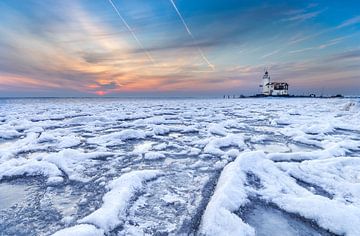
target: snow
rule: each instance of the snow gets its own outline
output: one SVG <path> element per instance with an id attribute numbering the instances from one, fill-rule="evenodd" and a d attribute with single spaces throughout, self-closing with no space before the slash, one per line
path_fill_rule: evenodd
<path id="1" fill-rule="evenodd" d="M 107 186 L 111 190 L 105 194 L 103 198 L 103 205 L 98 209 L 89 215 L 79 221 L 79 223 L 87 223 L 95 225 L 102 229 L 106 232 L 110 231 L 116 227 L 123 221 L 126 214 L 126 209 L 129 202 L 131 198 L 136 192 L 140 190 L 143 185 L 144 181 L 152 179 L 160 175 L 161 172 L 153 170 L 145 170 L 141 171 L 135 171 L 127 173 L 116 179 L 110 182 Z"/>
<path id="2" fill-rule="evenodd" d="M 84 153 L 78 150 L 68 149 L 63 149 L 62 151 L 55 153 L 49 153 L 31 154 L 27 156 L 27 158 L 10 159 L 0 164 L 0 180 L 5 177 L 20 176 L 24 175 L 31 176 L 37 176 L 39 175 L 49 177 L 48 182 L 50 184 L 55 184 L 61 182 L 64 173 L 69 180 L 83 181 L 87 181 L 86 178 L 79 173 L 83 168 L 83 163 L 90 159 L 101 158 L 112 156 L 114 154 L 107 152 L 102 152 Z"/>
<path id="3" fill-rule="evenodd" d="M 165 135 L 170 133 L 170 128 L 164 125 L 157 125 L 152 127 L 155 134 L 158 135 Z"/>
<path id="4" fill-rule="evenodd" d="M 227 133 L 226 129 L 221 125 L 217 124 L 211 124 L 209 127 L 209 132 L 212 134 L 216 134 L 221 136 L 225 136 Z"/>
<path id="5" fill-rule="evenodd" d="M 236 160 L 225 167 L 222 173 L 214 193 L 208 205 L 203 218 L 201 229 L 204 234 L 209 235 L 217 235 L 222 233 L 235 232 L 239 234 L 249 235 L 253 234 L 250 227 L 232 213 L 246 204 L 248 196 L 256 196 L 268 202 L 272 202 L 285 211 L 298 214 L 306 218 L 316 221 L 318 225 L 336 234 L 357 235 L 360 233 L 358 226 L 360 223 L 360 209 L 358 203 L 359 186 L 344 187 L 341 192 L 345 194 L 334 199 L 330 199 L 320 195 L 316 195 L 298 184 L 289 174 L 298 174 L 302 172 L 307 173 L 307 162 L 298 164 L 292 162 L 291 165 L 299 168 L 290 168 L 291 171 L 285 172 L 281 171 L 274 162 L 268 159 L 264 153 L 260 151 L 254 152 L 245 152 L 238 156 Z M 354 165 L 359 159 L 347 158 L 340 160 L 330 160 L 330 164 L 323 160 L 320 160 L 312 164 L 312 170 L 316 169 L 316 173 L 311 173 L 316 176 L 322 175 L 328 178 L 320 178 L 322 182 L 311 179 L 311 175 L 303 179 L 328 189 L 328 185 L 336 176 L 328 177 L 329 168 L 338 175 L 348 168 L 343 165 Z M 259 179 L 259 186 L 249 186 L 250 182 L 246 180 L 246 175 L 251 173 Z M 355 194 L 356 204 L 347 204 L 348 199 L 343 199 L 348 194 Z M 286 169 L 286 164 L 281 163 L 282 169 Z"/>
<path id="6" fill-rule="evenodd" d="M 18 131 L 14 130 L 7 130 L 7 127 L 1 127 L 4 128 L 0 130 L 0 138 L 7 139 L 18 137 L 21 135 Z"/>
<path id="7" fill-rule="evenodd" d="M 118 132 L 114 132 L 110 134 L 105 134 L 97 137 L 91 138 L 90 137 L 87 141 L 88 143 L 97 144 L 109 145 L 113 141 L 119 140 L 123 141 L 135 139 L 143 139 L 146 137 L 146 133 L 143 131 L 141 131 L 133 129 L 128 129 Z"/>
<path id="8" fill-rule="evenodd" d="M 350 201 L 353 205 L 360 206 L 360 157 L 343 157 L 341 158 L 331 158 L 319 160 L 306 161 L 299 163 L 280 163 L 279 168 L 294 177 L 303 181 L 312 183 L 313 184 L 324 189 L 335 198 L 345 203 Z"/>
<path id="9" fill-rule="evenodd" d="M 95 226 L 87 224 L 79 224 L 81 225 L 77 225 L 70 228 L 66 228 L 59 231 L 53 234 L 53 236 L 102 236 L 104 235 L 104 231 L 100 229 L 97 229 Z"/>
<path id="10" fill-rule="evenodd" d="M 68 148 L 76 146 L 80 144 L 81 143 L 80 138 L 73 135 L 65 137 L 61 140 L 61 141 L 58 146 L 61 148 Z"/>
<path id="11" fill-rule="evenodd" d="M 224 147 L 235 146 L 242 149 L 242 148 L 246 147 L 245 142 L 244 144 L 244 139 L 243 135 L 237 134 L 230 134 L 225 137 L 217 138 L 218 137 L 211 138 L 206 146 L 205 145 L 204 152 L 207 153 L 222 156 L 225 152 L 220 149 Z"/>
<path id="12" fill-rule="evenodd" d="M 239 172 L 239 161 L 236 161 L 227 165 L 222 172 L 217 184 L 215 191 L 206 208 L 200 228 L 200 233 L 207 235 L 255 235 L 255 230 L 241 220 L 241 219 L 232 212 L 236 211 L 241 206 L 247 204 L 247 195 L 243 188 L 245 179 L 246 177 L 244 173 Z"/>
<path id="13" fill-rule="evenodd" d="M 20 176 L 24 175 L 29 176 L 33 176 L 40 175 L 48 177 L 55 177 L 60 176 L 62 175 L 61 171 L 57 168 L 57 166 L 51 163 L 34 160 L 20 159 L 12 159 L 0 164 L 0 180 L 6 177 Z"/>
<path id="14" fill-rule="evenodd" d="M 101 158 L 105 158 L 113 155 L 112 153 L 106 152 L 102 152 L 84 153 L 80 151 L 71 149 L 64 149 L 58 153 L 50 154 L 46 154 L 42 156 L 36 157 L 42 160 L 42 162 L 55 164 L 58 168 L 58 169 L 63 171 L 70 180 L 83 181 L 87 181 L 86 178 L 79 173 L 83 168 L 83 166 L 81 163 L 88 161 L 90 159 Z"/>
<path id="15" fill-rule="evenodd" d="M 310 152 L 301 152 L 279 153 L 273 153 L 268 155 L 268 159 L 269 158 L 275 161 L 299 161 L 315 159 L 321 159 L 331 157 L 336 157 L 343 156 L 347 153 L 345 147 L 344 149 L 342 143 L 335 143 L 337 144 L 332 144 L 330 145 L 325 149 L 318 150 Z"/>
<path id="16" fill-rule="evenodd" d="M 293 235 L 296 231 L 317 235 L 331 233 L 341 235 L 359 235 L 360 213 L 360 104 L 358 99 L 308 99 L 284 98 L 264 99 L 91 99 L 78 99 L 5 99 L 0 101 L 0 198 L 4 200 L 0 208 L 0 231 L 5 235 L 19 234 L 24 235 L 94 235 L 247 235 L 265 234 Z"/>
<path id="17" fill-rule="evenodd" d="M 146 154 L 145 152 L 144 158 L 147 160 L 154 160 L 161 159 L 165 158 L 165 155 L 161 153 L 155 152 L 147 152 Z"/>

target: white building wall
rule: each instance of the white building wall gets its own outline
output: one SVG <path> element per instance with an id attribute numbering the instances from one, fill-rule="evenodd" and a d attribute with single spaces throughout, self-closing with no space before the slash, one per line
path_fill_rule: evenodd
<path id="1" fill-rule="evenodd" d="M 281 96 L 286 95 L 288 95 L 288 90 L 272 90 L 271 93 L 273 95 Z"/>

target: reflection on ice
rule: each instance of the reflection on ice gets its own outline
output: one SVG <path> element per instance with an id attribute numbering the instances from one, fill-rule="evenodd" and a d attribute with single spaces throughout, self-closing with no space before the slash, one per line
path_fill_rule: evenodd
<path id="1" fill-rule="evenodd" d="M 270 204 L 265 203 L 258 200 L 253 199 L 247 208 L 242 210 L 241 215 L 244 221 L 255 229 L 256 233 L 256 236 L 281 235 L 284 236 L 309 236 L 332 235 L 324 230 L 318 227 L 317 225 L 310 221 L 305 220 L 295 215 L 287 213 Z"/>
<path id="2" fill-rule="evenodd" d="M 255 144 L 254 146 L 255 150 L 262 150 L 267 153 L 282 152 L 289 152 L 290 150 L 290 149 L 287 145 L 283 144 L 279 143 L 281 144 Z"/>
<path id="3" fill-rule="evenodd" d="M 18 203 L 22 202 L 26 199 L 27 189 L 28 187 L 25 185 L 16 185 L 4 183 L 0 183 L 0 210 L 4 210 L 13 206 Z"/>

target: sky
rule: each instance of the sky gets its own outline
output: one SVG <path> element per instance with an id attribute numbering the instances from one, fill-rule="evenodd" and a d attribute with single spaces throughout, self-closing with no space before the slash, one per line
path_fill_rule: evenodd
<path id="1" fill-rule="evenodd" d="M 329 94 L 360 95 L 360 1 L 322 0 L 318 1 L 197 0 L 6 0 L 0 0 L 0 97 L 58 96 L 219 96 L 224 94 L 247 95 L 259 93 L 262 78 L 265 68 L 269 70 L 272 81 L 289 82 L 289 94 Z"/>

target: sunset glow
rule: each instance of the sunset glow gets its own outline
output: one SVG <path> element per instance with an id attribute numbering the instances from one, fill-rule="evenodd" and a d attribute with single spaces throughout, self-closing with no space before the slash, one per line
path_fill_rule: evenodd
<path id="1" fill-rule="evenodd" d="M 96 91 L 95 93 L 100 96 L 102 96 L 106 94 L 106 92 L 104 91 L 98 90 L 100 91 Z"/>
<path id="2" fill-rule="evenodd" d="M 265 67 L 270 68 L 273 78 L 280 80 L 288 80 L 294 93 L 315 92 L 324 91 L 330 93 L 358 94 L 360 85 L 360 50 L 359 46 L 360 32 L 359 3 L 355 2 L 345 4 L 325 1 L 294 3 L 275 1 L 265 1 L 260 4 L 251 2 L 241 2 L 229 0 L 225 2 L 215 1 L 150 1 L 138 0 L 132 1 L 112 0 L 126 23 L 125 25 L 108 1 L 67 0 L 63 1 L 36 1 L 5 0 L 0 2 L 0 90 L 3 96 L 29 96 L 74 95 L 78 96 L 105 95 L 113 96 L 135 94 L 159 95 L 163 94 L 214 95 L 233 93 L 255 94 L 258 90 L 258 85 Z M 172 3 L 176 3 L 178 12 L 174 10 Z"/>

